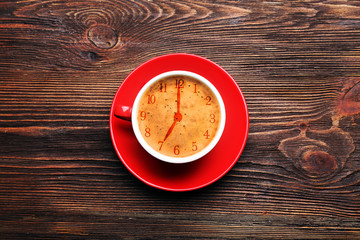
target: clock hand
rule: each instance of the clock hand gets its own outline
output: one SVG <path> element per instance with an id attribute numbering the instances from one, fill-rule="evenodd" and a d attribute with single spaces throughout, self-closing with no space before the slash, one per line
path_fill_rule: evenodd
<path id="1" fill-rule="evenodd" d="M 170 128 L 169 129 L 163 141 L 165 142 L 165 141 L 169 136 L 173 130 L 177 122 L 182 120 L 182 114 L 180 112 L 180 85 L 178 86 L 177 99 L 177 111 L 174 115 L 174 121 Z"/>
<path id="2" fill-rule="evenodd" d="M 175 113 L 174 117 L 174 121 L 170 128 L 169 129 L 163 141 L 165 141 L 169 136 L 173 130 L 177 122 L 181 121 L 182 120 L 182 116 L 181 113 Z"/>
<path id="3" fill-rule="evenodd" d="M 177 113 L 180 113 L 180 83 L 178 87 L 177 98 Z"/>
<path id="4" fill-rule="evenodd" d="M 173 123 L 174 124 L 172 124 L 167 133 L 163 141 L 165 142 L 165 141 L 169 136 L 173 130 L 177 121 L 175 119 Z"/>

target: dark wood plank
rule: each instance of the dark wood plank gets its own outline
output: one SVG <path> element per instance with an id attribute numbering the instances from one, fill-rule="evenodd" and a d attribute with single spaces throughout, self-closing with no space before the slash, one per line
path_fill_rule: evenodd
<path id="1" fill-rule="evenodd" d="M 53 238 L 70 239 L 168 238 L 201 239 L 360 239 L 360 151 L 360 102 L 360 47 L 360 3 L 356 1 L 162 1 L 2 1 L 0 6 L 0 234 L 3 239 L 49 239 Z M 243 91 L 248 104 L 250 116 L 250 132 L 246 149 L 233 169 L 224 177 L 210 186 L 193 192 L 171 193 L 150 188 L 131 175 L 117 158 L 110 139 L 108 117 L 113 96 L 124 78 L 138 65 L 156 56 L 174 52 L 187 52 L 207 57 L 224 67 L 235 79 Z"/>

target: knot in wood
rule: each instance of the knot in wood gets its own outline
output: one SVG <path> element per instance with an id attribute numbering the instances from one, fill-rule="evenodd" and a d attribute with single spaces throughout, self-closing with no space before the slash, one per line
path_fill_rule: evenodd
<path id="1" fill-rule="evenodd" d="M 301 163 L 303 169 L 311 174 L 320 175 L 328 175 L 334 172 L 338 167 L 338 165 L 335 157 L 328 153 L 323 151 L 311 151 L 311 150 L 304 153 L 300 162 L 300 165 Z"/>
<path id="2" fill-rule="evenodd" d="M 340 103 L 340 114 L 345 115 L 350 115 L 360 113 L 360 81 L 354 85 L 350 88 L 344 93 Z"/>
<path id="3" fill-rule="evenodd" d="M 341 129 L 337 127 L 332 127 L 326 130 L 317 130 L 309 129 L 308 124 L 301 123 L 299 127 L 300 131 L 299 135 L 297 136 L 281 140 L 280 144 L 278 148 L 284 155 L 293 161 L 295 167 L 307 176 L 307 180 L 316 182 L 316 184 L 325 183 L 337 173 L 339 173 L 343 168 L 348 157 L 355 149 L 352 138 L 348 132 L 345 132 Z"/>
<path id="4" fill-rule="evenodd" d="M 104 25 L 96 25 L 98 26 L 91 27 L 88 32 L 87 36 L 90 42 L 92 42 L 96 47 L 104 49 L 108 49 L 113 47 L 117 44 L 118 40 L 118 36 L 113 29 L 108 26 Z"/>
<path id="5" fill-rule="evenodd" d="M 308 123 L 304 122 L 301 122 L 299 125 L 300 132 L 301 131 L 306 131 L 307 130 L 309 126 Z"/>

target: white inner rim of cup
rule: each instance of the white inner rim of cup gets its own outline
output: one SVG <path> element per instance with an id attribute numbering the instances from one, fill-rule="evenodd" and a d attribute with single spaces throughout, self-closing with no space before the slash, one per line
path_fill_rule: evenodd
<path id="1" fill-rule="evenodd" d="M 150 154 L 156 158 L 166 162 L 173 163 L 187 163 L 198 159 L 202 157 L 208 153 L 213 149 L 220 139 L 224 129 L 226 116 L 225 115 L 225 107 L 222 99 L 220 94 L 211 82 L 210 82 L 205 78 L 195 73 L 187 71 L 182 71 L 172 71 L 166 72 L 156 76 L 146 83 L 139 92 L 134 102 L 133 106 L 131 119 L 134 132 L 136 137 L 144 149 Z M 194 78 L 198 80 L 203 83 L 210 88 L 216 97 L 220 107 L 221 114 L 219 128 L 215 136 L 208 146 L 207 146 L 202 150 L 198 152 L 193 155 L 185 157 L 172 157 L 162 154 L 150 147 L 143 137 L 139 129 L 137 117 L 138 108 L 140 100 L 143 95 L 148 88 L 157 81 L 166 77 L 173 76 L 175 75 L 182 75 Z"/>

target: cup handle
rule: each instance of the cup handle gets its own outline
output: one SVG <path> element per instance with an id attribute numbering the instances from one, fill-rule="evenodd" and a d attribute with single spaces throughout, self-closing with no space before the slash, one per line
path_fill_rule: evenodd
<path id="1" fill-rule="evenodd" d="M 128 121 L 131 121 L 131 118 L 132 108 L 128 106 L 122 106 L 120 105 L 116 107 L 114 112 L 114 116 L 121 119 Z"/>

